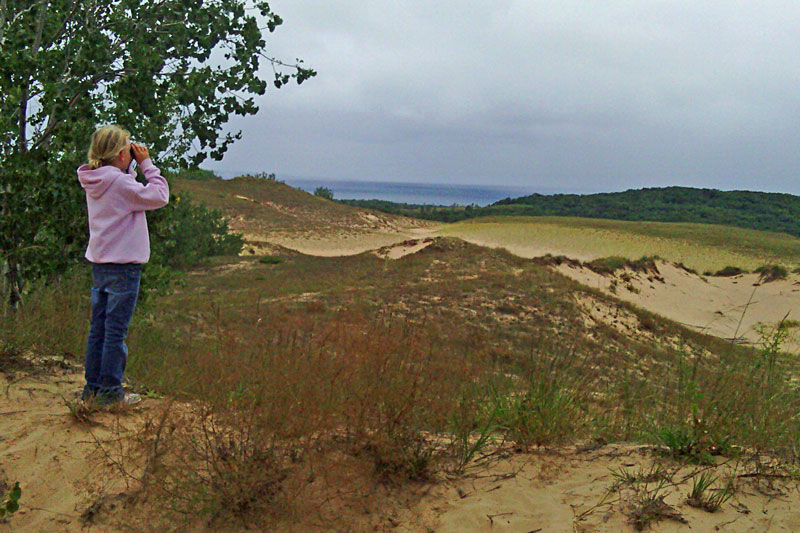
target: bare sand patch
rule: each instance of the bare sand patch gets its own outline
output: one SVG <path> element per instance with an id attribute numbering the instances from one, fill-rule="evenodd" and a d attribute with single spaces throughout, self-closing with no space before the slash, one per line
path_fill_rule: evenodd
<path id="1" fill-rule="evenodd" d="M 657 267 L 663 282 L 646 274 L 628 270 L 612 276 L 598 274 L 585 267 L 563 264 L 556 268 L 559 272 L 583 284 L 597 289 L 699 331 L 723 338 L 758 343 L 762 337 L 763 326 L 773 326 L 785 318 L 789 320 L 800 320 L 800 276 L 792 275 L 788 279 L 761 283 L 758 274 L 744 274 L 733 277 L 704 277 L 690 272 L 672 263 L 657 260 Z M 785 347 L 791 351 L 800 349 L 797 338 L 790 338 Z"/>
<path id="2" fill-rule="evenodd" d="M 399 246 L 397 253 L 404 247 L 403 243 L 410 240 L 415 240 L 431 234 L 432 230 L 421 228 L 417 228 L 413 230 L 407 229 L 389 232 L 383 231 L 378 231 L 355 233 L 339 232 L 323 236 L 303 236 L 284 234 L 278 234 L 270 235 L 269 242 L 288 248 L 307 255 L 327 257 L 355 255 L 370 251 L 375 251 L 379 254 L 381 249 Z"/>
<path id="3" fill-rule="evenodd" d="M 377 256 L 386 259 L 398 259 L 407 255 L 419 252 L 434 242 L 434 238 L 427 238 L 425 239 L 413 239 L 404 241 L 399 243 L 384 247 L 374 251 Z"/>
<path id="4" fill-rule="evenodd" d="M 5 394 L 0 413 L 0 478 L 11 482 L 20 481 L 22 492 L 19 509 L 6 524 L 0 523 L 0 531 L 113 531 L 109 528 L 83 521 L 82 515 L 90 517 L 92 508 L 104 506 L 106 511 L 118 506 L 119 495 L 126 490 L 126 481 L 114 470 L 111 459 L 115 448 L 109 439 L 125 438 L 131 427 L 140 422 L 136 414 L 140 409 L 132 407 L 119 412 L 107 411 L 93 414 L 91 425 L 79 424 L 70 414 L 66 402 L 75 401 L 83 385 L 83 373 L 70 370 L 53 375 L 23 375 L 10 381 L 7 375 L 0 374 L 0 388 Z M 109 449 L 110 457 L 102 454 L 96 442 L 105 442 Z"/>
<path id="5" fill-rule="evenodd" d="M 734 496 L 714 513 L 690 506 L 686 501 L 694 479 L 706 468 L 679 464 L 658 456 L 650 446 L 618 444 L 587 451 L 573 447 L 534 454 L 523 454 L 468 477 L 437 486 L 414 510 L 415 522 L 410 531 L 462 532 L 466 531 L 551 532 L 619 532 L 636 531 L 634 520 L 637 506 L 647 491 L 654 492 L 660 478 L 670 485 L 659 492 L 673 518 L 662 517 L 650 523 L 646 530 L 659 532 L 688 531 L 797 531 L 800 527 L 800 500 L 792 485 L 773 485 L 771 492 L 749 480 L 746 468 L 731 463 L 721 464 L 709 470 L 720 480 L 735 479 L 736 490 Z M 649 474 L 653 480 L 647 483 L 620 483 L 614 472 L 643 477 Z"/>

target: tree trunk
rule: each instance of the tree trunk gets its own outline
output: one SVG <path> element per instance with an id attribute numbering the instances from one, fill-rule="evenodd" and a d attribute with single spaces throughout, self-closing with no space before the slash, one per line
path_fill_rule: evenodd
<path id="1" fill-rule="evenodd" d="M 8 289 L 8 306 L 12 309 L 17 309 L 21 301 L 22 283 L 19 271 L 19 265 L 16 261 L 12 260 L 8 262 L 8 271 L 6 274 L 6 282 Z"/>

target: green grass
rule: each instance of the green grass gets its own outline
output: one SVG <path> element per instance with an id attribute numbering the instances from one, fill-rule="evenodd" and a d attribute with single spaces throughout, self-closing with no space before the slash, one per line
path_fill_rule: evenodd
<path id="1" fill-rule="evenodd" d="M 732 265 L 749 271 L 766 263 L 785 265 L 796 265 L 800 254 L 800 239 L 789 235 L 715 225 L 682 223 L 635 222 L 559 217 L 490 217 L 470 220 L 443 227 L 440 232 L 444 235 L 460 237 L 476 243 L 492 243 L 528 257 L 549 253 L 565 255 L 586 261 L 603 257 L 618 256 L 630 259 L 656 255 L 666 260 L 683 263 L 688 267 L 698 271 L 716 271 Z"/>

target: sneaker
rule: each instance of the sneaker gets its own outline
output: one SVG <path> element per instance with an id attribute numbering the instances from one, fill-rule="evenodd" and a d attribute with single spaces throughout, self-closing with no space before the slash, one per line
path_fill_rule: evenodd
<path id="1" fill-rule="evenodd" d="M 125 405 L 131 405 L 139 403 L 142 399 L 140 395 L 135 393 L 126 393 L 121 401 Z"/>

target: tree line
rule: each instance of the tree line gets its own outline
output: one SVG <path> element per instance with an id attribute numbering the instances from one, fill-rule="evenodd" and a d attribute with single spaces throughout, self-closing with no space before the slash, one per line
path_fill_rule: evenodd
<path id="1" fill-rule="evenodd" d="M 542 195 L 538 194 L 515 198 L 507 198 L 485 207 L 474 206 L 441 206 L 398 203 L 379 200 L 342 200 L 343 203 L 364 208 L 370 208 L 393 214 L 445 222 L 454 222 L 471 218 L 490 216 L 566 216 L 636 221 L 681 222 L 719 224 L 752 229 L 780 232 L 800 236 L 800 197 L 791 194 L 744 191 L 727 191 L 685 187 L 640 188 L 616 193 Z"/>

